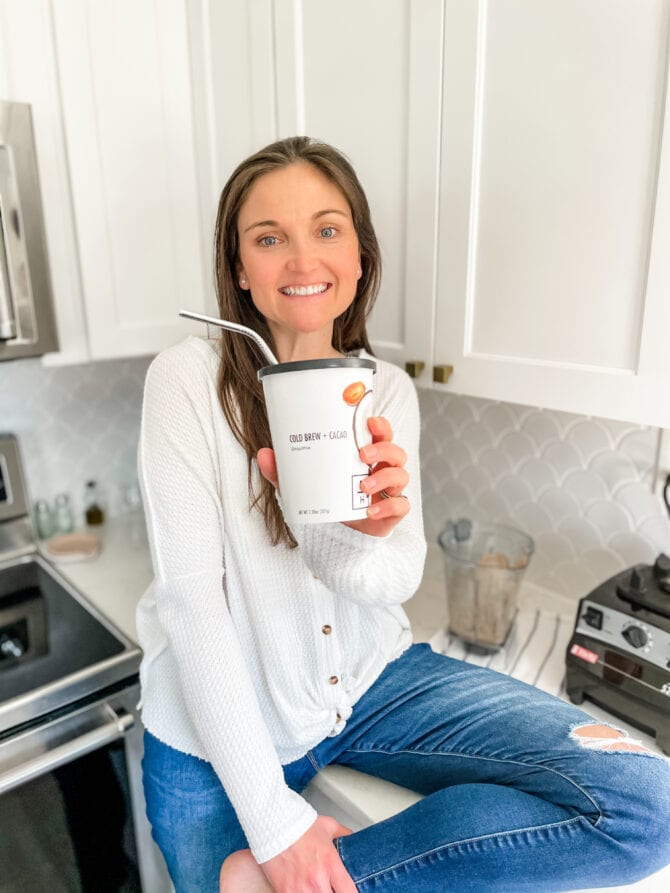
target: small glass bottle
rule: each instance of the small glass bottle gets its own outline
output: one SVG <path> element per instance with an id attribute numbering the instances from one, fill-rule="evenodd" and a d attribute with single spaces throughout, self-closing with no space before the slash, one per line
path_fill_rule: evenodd
<path id="1" fill-rule="evenodd" d="M 59 533 L 71 533 L 74 527 L 74 519 L 69 496 L 65 493 L 60 493 L 55 498 L 55 526 Z"/>
<path id="2" fill-rule="evenodd" d="M 86 524 L 90 526 L 97 526 L 104 523 L 104 512 L 100 505 L 97 484 L 94 480 L 86 482 L 85 497 L 85 514 Z"/>
<path id="3" fill-rule="evenodd" d="M 36 501 L 34 508 L 35 520 L 37 534 L 40 539 L 48 539 L 54 532 L 54 516 L 47 500 L 41 499 Z"/>

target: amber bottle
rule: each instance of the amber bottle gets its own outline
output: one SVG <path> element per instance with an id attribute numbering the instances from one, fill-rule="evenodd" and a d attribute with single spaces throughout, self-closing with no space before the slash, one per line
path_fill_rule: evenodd
<path id="1" fill-rule="evenodd" d="M 96 526 L 104 523 L 104 512 L 99 503 L 99 500 L 96 482 L 91 480 L 86 483 L 85 500 L 85 514 L 86 524 L 90 526 Z"/>

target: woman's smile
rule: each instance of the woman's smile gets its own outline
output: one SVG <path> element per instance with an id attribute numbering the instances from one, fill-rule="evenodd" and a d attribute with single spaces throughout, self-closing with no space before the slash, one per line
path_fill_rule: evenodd
<path id="1" fill-rule="evenodd" d="M 324 294 L 331 284 L 329 283 L 319 283 L 312 285 L 289 285 L 280 287 L 279 291 L 283 294 L 289 297 L 300 296 L 300 297 L 307 296 Z"/>

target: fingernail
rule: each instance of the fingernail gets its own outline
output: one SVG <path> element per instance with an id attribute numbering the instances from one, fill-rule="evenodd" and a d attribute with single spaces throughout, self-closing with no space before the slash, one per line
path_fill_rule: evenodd
<path id="1" fill-rule="evenodd" d="M 371 517 L 377 516 L 380 512 L 381 510 L 379 506 L 377 505 L 373 505 L 367 508 L 367 515 Z"/>
<path id="2" fill-rule="evenodd" d="M 372 460 L 376 458 L 378 454 L 378 448 L 373 445 L 369 445 L 362 448 L 364 455 L 367 460 Z"/>

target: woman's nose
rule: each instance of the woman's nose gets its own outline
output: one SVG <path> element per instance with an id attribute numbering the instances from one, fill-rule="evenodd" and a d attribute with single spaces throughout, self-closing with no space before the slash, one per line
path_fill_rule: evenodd
<path id="1" fill-rule="evenodd" d="M 303 273 L 313 271 L 318 265 L 318 260 L 314 247 L 307 242 L 294 242 L 287 262 L 287 268 L 292 272 Z"/>

